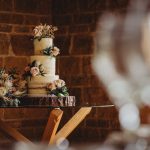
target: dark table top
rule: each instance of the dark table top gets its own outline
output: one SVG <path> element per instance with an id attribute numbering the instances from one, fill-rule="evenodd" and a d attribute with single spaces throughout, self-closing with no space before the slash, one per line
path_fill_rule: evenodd
<path id="1" fill-rule="evenodd" d="M 31 95 L 27 95 L 19 98 L 20 102 L 18 106 L 12 106 L 4 105 L 0 105 L 0 108 L 53 108 L 70 107 L 68 108 L 73 107 L 79 108 L 82 107 L 94 107 L 92 108 L 97 107 L 102 108 L 107 107 L 105 108 L 109 107 L 113 107 L 115 106 L 111 104 L 105 105 L 92 105 L 85 103 L 87 104 L 82 103 L 84 104 L 79 104 L 75 101 L 77 101 L 75 97 L 76 96 L 59 97 L 54 97 L 47 95 L 37 95 L 35 96 Z"/>

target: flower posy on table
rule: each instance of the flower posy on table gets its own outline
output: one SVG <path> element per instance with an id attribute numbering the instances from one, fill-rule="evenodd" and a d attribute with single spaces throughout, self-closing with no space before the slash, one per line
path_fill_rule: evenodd
<path id="1" fill-rule="evenodd" d="M 6 70 L 4 68 L 0 68 L 0 102 L 2 106 L 18 106 L 19 102 L 19 97 L 26 93 L 26 86 L 27 82 L 22 78 L 22 75 L 21 75 L 17 72 L 15 68 L 10 70 L 7 73 Z"/>

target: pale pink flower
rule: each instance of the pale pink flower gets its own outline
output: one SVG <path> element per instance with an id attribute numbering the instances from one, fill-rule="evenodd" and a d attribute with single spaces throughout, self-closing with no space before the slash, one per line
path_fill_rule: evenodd
<path id="1" fill-rule="evenodd" d="M 54 82 L 52 82 L 48 84 L 47 87 L 48 90 L 55 90 L 56 88 L 56 86 Z"/>
<path id="2" fill-rule="evenodd" d="M 0 97 L 3 97 L 7 92 L 6 88 L 4 87 L 0 87 Z"/>
<path id="3" fill-rule="evenodd" d="M 42 33 L 40 30 L 36 29 L 34 29 L 34 37 L 39 37 L 43 34 Z"/>
<path id="4" fill-rule="evenodd" d="M 60 52 L 59 48 L 55 47 L 52 49 L 51 55 L 52 53 L 52 56 L 56 56 L 61 53 Z"/>
<path id="5" fill-rule="evenodd" d="M 7 79 L 9 75 L 7 73 L 3 73 L 2 76 L 2 77 L 5 81 Z"/>
<path id="6" fill-rule="evenodd" d="M 30 71 L 30 72 L 32 75 L 33 76 L 37 76 L 39 73 L 39 68 L 37 67 L 32 67 Z"/>
<path id="7" fill-rule="evenodd" d="M 11 80 L 6 80 L 8 81 L 5 81 L 4 85 L 6 89 L 10 89 L 13 85 L 13 84 Z"/>
<path id="8" fill-rule="evenodd" d="M 64 86 L 65 86 L 65 81 L 60 79 L 56 80 L 54 82 L 56 86 L 56 87 L 60 88 Z"/>

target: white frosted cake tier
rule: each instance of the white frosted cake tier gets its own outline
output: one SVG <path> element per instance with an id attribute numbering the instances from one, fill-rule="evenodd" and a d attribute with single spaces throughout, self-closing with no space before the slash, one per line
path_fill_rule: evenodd
<path id="1" fill-rule="evenodd" d="M 42 86 L 46 87 L 46 84 L 54 81 L 59 79 L 59 75 L 53 75 L 55 76 L 51 75 L 44 75 L 46 76 L 37 75 L 39 76 L 31 77 L 31 80 L 29 76 L 28 78 L 28 86 L 31 87 L 38 87 L 36 86 L 44 87 Z"/>
<path id="2" fill-rule="evenodd" d="M 43 65 L 44 69 L 44 72 L 49 75 L 53 75 L 54 76 L 56 72 L 56 58 L 55 57 L 47 56 L 42 56 L 36 55 L 34 56 L 30 56 L 30 63 L 31 63 L 36 60 L 38 62 Z"/>
<path id="3" fill-rule="evenodd" d="M 36 55 L 40 55 L 42 50 L 53 46 L 53 39 L 51 38 L 42 38 L 41 40 L 37 39 L 34 39 L 34 54 Z"/>
<path id="4" fill-rule="evenodd" d="M 59 78 L 59 76 L 57 75 L 51 76 L 53 75 L 47 75 L 43 76 L 39 75 L 39 76 L 32 77 L 31 80 L 29 77 L 28 80 L 28 93 L 31 94 L 47 94 L 46 88 L 47 84 L 54 81 L 54 80 L 58 80 Z"/>
<path id="5" fill-rule="evenodd" d="M 45 88 L 38 88 L 36 89 L 28 89 L 28 94 L 32 96 L 35 96 L 39 94 L 39 95 L 43 95 L 47 94 L 47 92 Z"/>

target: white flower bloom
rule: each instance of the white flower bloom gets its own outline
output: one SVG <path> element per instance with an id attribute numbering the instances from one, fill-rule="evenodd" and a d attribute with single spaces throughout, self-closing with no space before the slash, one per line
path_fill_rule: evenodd
<path id="1" fill-rule="evenodd" d="M 60 88 L 64 86 L 65 86 L 65 81 L 60 79 L 56 80 L 54 82 L 57 87 Z"/>
<path id="2" fill-rule="evenodd" d="M 54 47 L 51 52 L 52 57 L 53 56 L 58 56 L 56 55 L 60 54 L 60 51 L 58 47 Z"/>
<path id="3" fill-rule="evenodd" d="M 3 97 L 7 92 L 6 88 L 4 87 L 0 87 L 0 97 Z"/>
<path id="4" fill-rule="evenodd" d="M 34 76 L 35 76 L 39 74 L 39 68 L 37 67 L 32 67 L 30 71 L 33 77 Z"/>
<path id="5" fill-rule="evenodd" d="M 7 88 L 5 89 L 10 89 L 12 86 L 13 85 L 11 81 L 10 80 L 6 80 L 8 81 L 5 81 L 4 86 Z"/>

